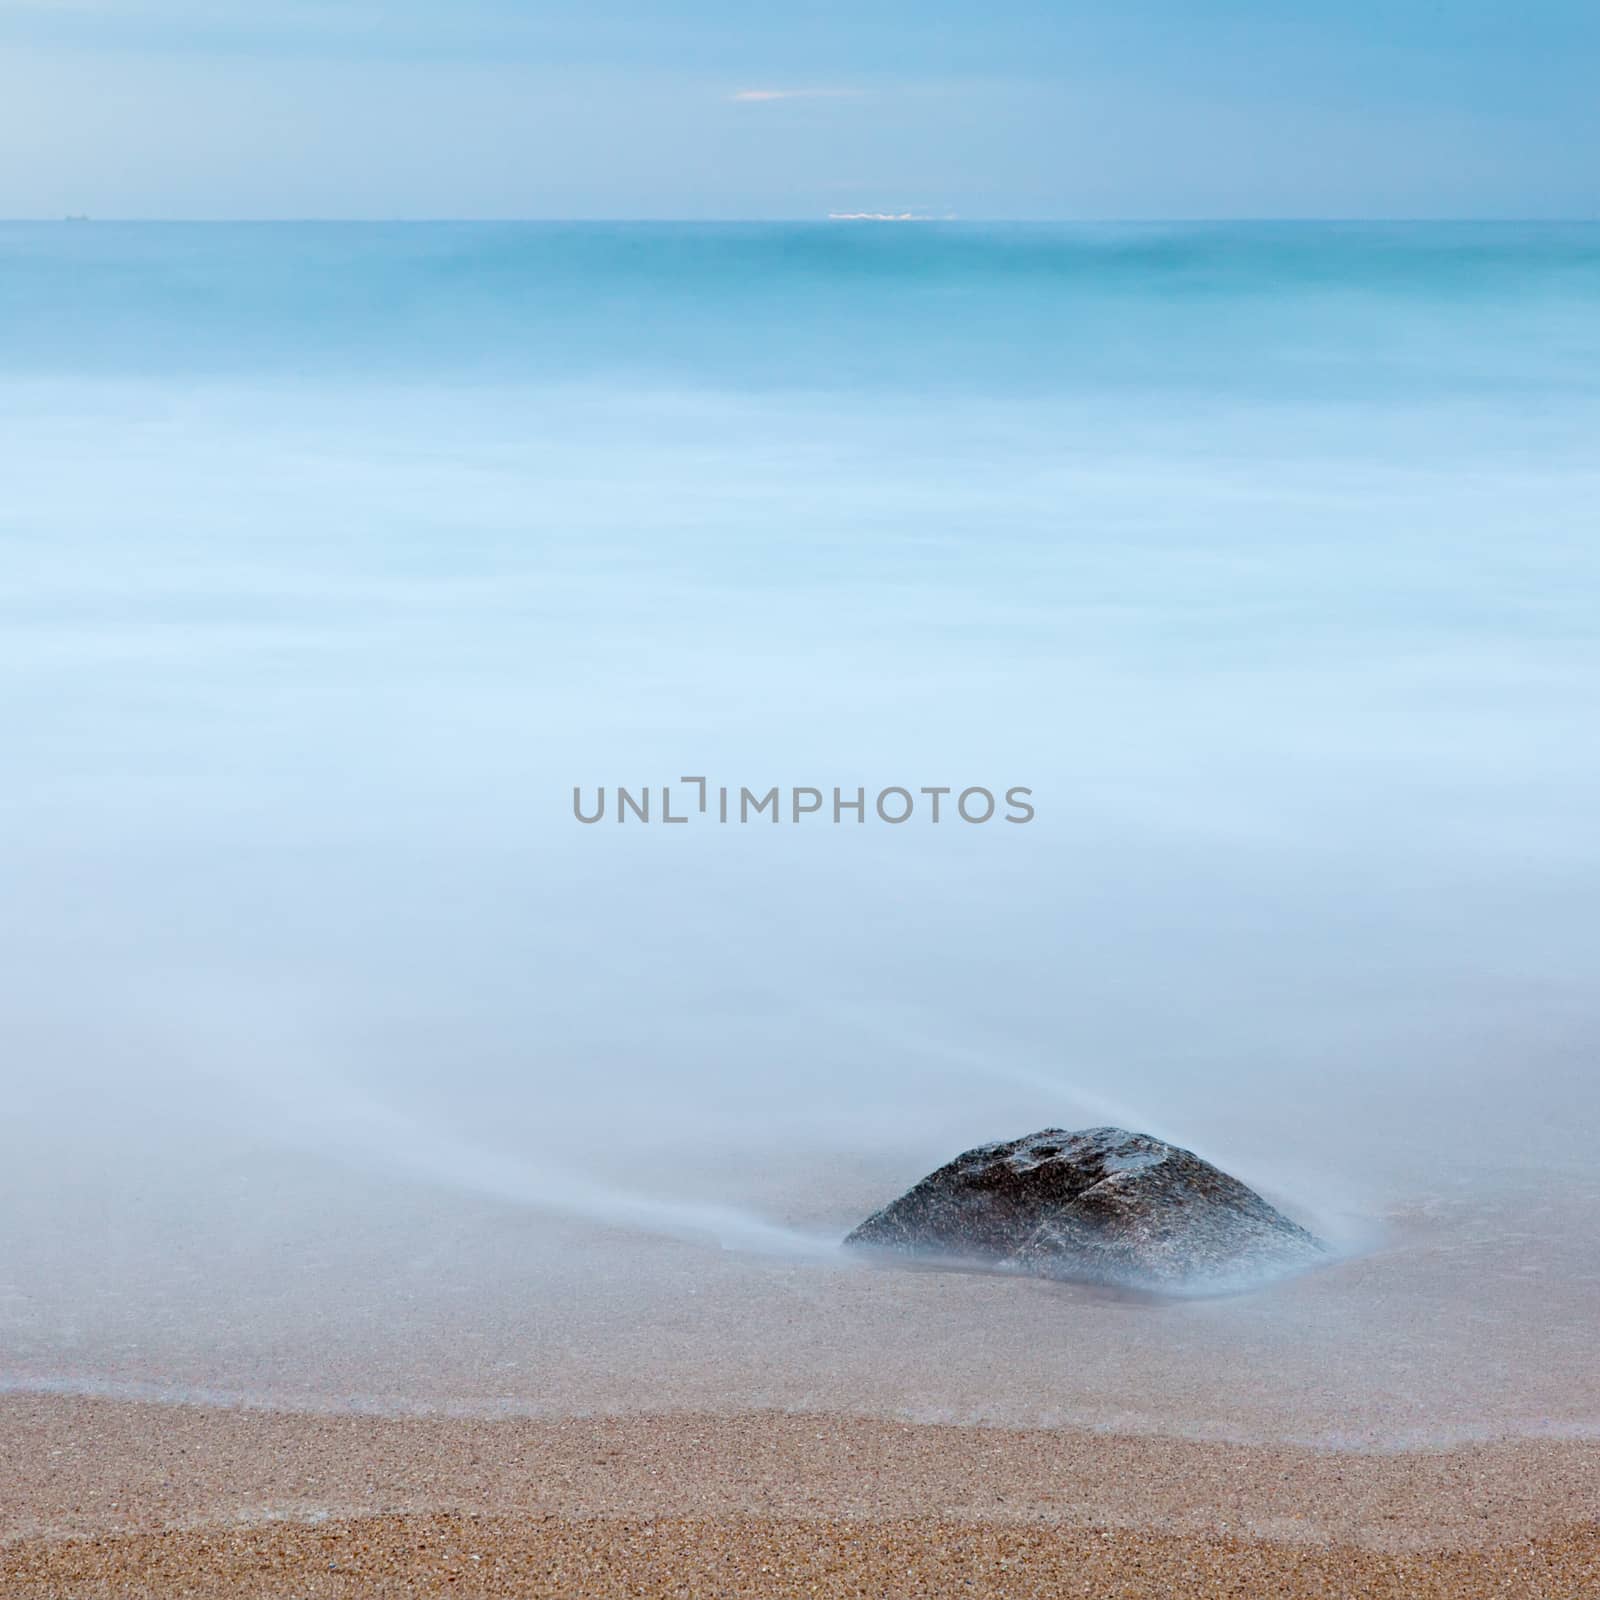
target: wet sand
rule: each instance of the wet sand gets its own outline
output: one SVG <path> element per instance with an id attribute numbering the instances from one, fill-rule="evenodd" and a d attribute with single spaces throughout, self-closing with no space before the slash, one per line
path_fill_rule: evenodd
<path id="1" fill-rule="evenodd" d="M 1508 1441 L 1435 1450 L 1354 1452 L 1048 1429 L 1020 1430 L 780 1413 L 559 1419 L 384 1418 L 159 1405 L 57 1396 L 13 1395 L 0 1399 L 0 1573 L 6 1595 L 294 1595 L 931 1594 L 1587 1596 L 1600 1591 L 1600 1445 L 1586 1441 Z"/>
<path id="2" fill-rule="evenodd" d="M 0 1262 L 0 1391 L 29 1388 L 303 1412 L 536 1416 L 818 1412 L 928 1423 L 961 1423 L 1360 1448 L 1431 1447 L 1509 1437 L 1599 1437 L 1600 1185 L 1592 1175 L 1555 1174 L 1462 1185 L 1390 1208 L 1373 1249 L 1254 1294 L 1191 1300 L 1140 1298 L 1014 1276 L 862 1268 L 837 1254 L 792 1260 L 564 1221 L 416 1186 L 335 1184 L 314 1167 L 240 1166 L 251 1182 L 138 1193 L 95 1211 L 92 1192 L 25 1216 Z M 887 1181 L 820 1221 L 762 1207 L 836 1241 Z"/>

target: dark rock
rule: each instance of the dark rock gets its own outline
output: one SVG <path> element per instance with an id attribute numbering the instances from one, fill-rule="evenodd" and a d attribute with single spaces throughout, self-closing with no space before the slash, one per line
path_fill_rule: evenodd
<path id="1" fill-rule="evenodd" d="M 1142 1134 L 1106 1127 L 1074 1132 L 1051 1128 L 1024 1138 L 976 1147 L 942 1167 L 862 1223 L 844 1241 L 848 1248 L 978 1263 L 1050 1278 L 1172 1290 L 1236 1287 L 1307 1266 L 1326 1254 L 1326 1246 L 1238 1180 L 1185 1149 Z"/>

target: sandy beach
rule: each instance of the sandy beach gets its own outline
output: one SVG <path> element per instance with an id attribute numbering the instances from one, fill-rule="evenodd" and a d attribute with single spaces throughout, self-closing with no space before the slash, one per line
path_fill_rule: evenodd
<path id="1" fill-rule="evenodd" d="M 0 1567 L 7 1595 L 320 1595 L 927 1594 L 1590 1596 L 1600 1584 L 1600 1448 L 1590 1441 L 1500 1442 L 1438 1450 L 1361 1453 L 1083 1432 L 928 1425 L 826 1415 L 638 1416 L 552 1420 L 327 1416 L 14 1394 L 0 1402 Z"/>

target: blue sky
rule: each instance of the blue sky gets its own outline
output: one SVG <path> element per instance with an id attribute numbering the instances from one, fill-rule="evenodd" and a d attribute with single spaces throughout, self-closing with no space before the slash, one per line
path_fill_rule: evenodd
<path id="1" fill-rule="evenodd" d="M 1596 217 L 1600 204 L 1600 8 L 1590 0 L 1389 0 L 1291 6 L 1282 0 L 1128 0 L 1120 4 L 1033 0 L 824 0 L 768 7 L 714 0 L 672 5 L 631 0 L 279 0 L 0 0 L 0 215 L 235 217 L 820 217 L 836 211 L 1021 218 L 1511 216 Z"/>

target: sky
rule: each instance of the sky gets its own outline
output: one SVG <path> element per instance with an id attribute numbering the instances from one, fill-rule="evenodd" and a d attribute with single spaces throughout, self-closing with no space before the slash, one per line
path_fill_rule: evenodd
<path id="1" fill-rule="evenodd" d="M 838 213 L 1017 219 L 1279 217 L 1594 217 L 1600 214 L 1600 9 L 1590 0 L 1353 0 L 1286 7 L 1281 0 L 805 0 L 769 7 L 727 0 L 277 0 L 0 0 L 0 217 L 819 218 Z"/>

